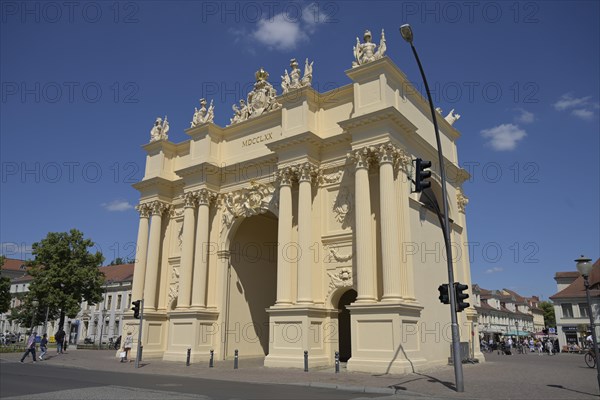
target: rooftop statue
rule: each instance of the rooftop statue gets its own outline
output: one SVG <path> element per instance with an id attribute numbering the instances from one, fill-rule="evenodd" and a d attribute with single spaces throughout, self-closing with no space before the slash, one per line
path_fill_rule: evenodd
<path id="1" fill-rule="evenodd" d="M 366 30 L 364 36 L 364 43 L 360 43 L 359 38 L 356 39 L 356 45 L 353 49 L 355 60 L 352 64 L 353 68 L 379 59 L 383 57 L 386 50 L 386 44 L 384 30 L 382 29 L 379 48 L 376 50 L 377 45 L 371 42 L 372 38 L 370 30 Z"/>
<path id="2" fill-rule="evenodd" d="M 298 64 L 297 60 L 294 58 L 290 60 L 291 73 L 290 71 L 289 75 L 286 68 L 285 73 L 282 77 L 282 81 L 281 85 L 283 93 L 284 94 L 291 90 L 311 85 L 312 79 L 312 66 L 314 61 L 309 64 L 308 57 L 305 61 L 304 75 L 301 79 L 301 73 Z"/>
<path id="3" fill-rule="evenodd" d="M 162 140 L 168 140 L 169 122 L 168 124 L 167 116 L 165 116 L 164 121 L 159 117 L 157 118 L 151 131 L 151 138 L 150 142 Z"/>
<path id="4" fill-rule="evenodd" d="M 246 102 L 242 98 L 240 101 L 240 109 L 235 103 L 232 107 L 234 115 L 230 120 L 230 125 L 250 119 L 281 107 L 281 104 L 277 103 L 276 98 L 276 90 L 267 80 L 269 75 L 262 67 L 255 73 L 256 81 L 253 90 L 248 93 Z"/>
<path id="5" fill-rule="evenodd" d="M 206 107 L 206 101 L 203 97 L 200 101 L 201 107 L 200 109 L 195 108 L 195 110 L 191 124 L 191 127 L 195 127 L 208 122 L 213 122 L 214 118 L 214 110 L 213 101 L 212 99 L 208 111 Z"/>
<path id="6" fill-rule="evenodd" d="M 455 111 L 453 108 L 445 118 L 446 121 L 451 125 L 452 125 L 461 117 L 459 114 L 455 114 L 454 111 Z"/>

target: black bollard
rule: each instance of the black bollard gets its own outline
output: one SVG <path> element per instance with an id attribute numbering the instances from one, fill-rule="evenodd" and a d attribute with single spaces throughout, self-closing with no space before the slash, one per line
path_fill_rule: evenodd
<path id="1" fill-rule="evenodd" d="M 305 350 L 304 353 L 304 372 L 308 372 L 308 351 Z"/>
<path id="2" fill-rule="evenodd" d="M 191 349 L 192 348 L 188 348 L 187 350 L 186 365 L 186 366 L 190 366 Z"/>
<path id="3" fill-rule="evenodd" d="M 335 373 L 339 373 L 340 366 L 340 362 L 339 353 L 337 350 L 335 353 Z"/>
<path id="4" fill-rule="evenodd" d="M 213 368 L 214 366 L 214 350 L 210 350 L 210 351 L 209 368 Z"/>
<path id="5" fill-rule="evenodd" d="M 234 356 L 234 369 L 238 369 L 238 351 L 239 350 L 235 349 Z"/>

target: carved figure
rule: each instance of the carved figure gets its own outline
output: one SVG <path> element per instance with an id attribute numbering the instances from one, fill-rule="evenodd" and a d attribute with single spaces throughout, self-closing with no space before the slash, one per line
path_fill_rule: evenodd
<path id="1" fill-rule="evenodd" d="M 165 116 L 164 121 L 159 117 L 157 118 L 151 131 L 151 142 L 162 140 L 168 140 L 168 136 L 169 126 L 167 116 Z"/>
<path id="2" fill-rule="evenodd" d="M 276 98 L 277 94 L 275 89 L 267 80 L 269 75 L 262 67 L 255 73 L 256 81 L 252 90 L 248 93 L 246 103 L 242 98 L 240 102 L 241 109 L 234 105 L 232 108 L 234 112 L 234 116 L 230 119 L 231 125 L 263 114 L 264 113 L 280 108 L 281 104 L 277 103 Z"/>
<path id="3" fill-rule="evenodd" d="M 461 117 L 459 114 L 455 114 L 454 111 L 455 111 L 453 108 L 445 118 L 446 121 L 451 125 L 452 125 Z"/>
<path id="4" fill-rule="evenodd" d="M 435 108 L 436 112 L 438 112 L 441 116 L 443 112 L 443 110 L 439 107 L 437 107 Z"/>
<path id="5" fill-rule="evenodd" d="M 208 111 L 206 107 L 206 101 L 203 97 L 200 101 L 201 107 L 200 109 L 195 108 L 195 112 L 193 116 L 193 119 L 191 123 L 191 127 L 195 127 L 202 124 L 209 122 L 213 122 L 214 116 L 214 110 L 213 101 L 212 99 Z"/>
<path id="6" fill-rule="evenodd" d="M 356 38 L 356 46 L 353 47 L 353 51 L 355 59 L 352 64 L 352 67 L 356 67 L 379 59 L 384 56 L 386 49 L 386 42 L 383 28 L 382 30 L 379 47 L 376 51 L 377 45 L 371 42 L 372 38 L 370 30 L 366 30 L 364 36 L 364 43 L 360 43 L 359 38 Z"/>
<path id="7" fill-rule="evenodd" d="M 305 61 L 304 75 L 305 76 L 301 77 L 301 72 L 297 60 L 294 58 L 290 60 L 291 73 L 290 71 L 289 75 L 287 69 L 285 71 L 283 76 L 281 76 L 282 80 L 281 88 L 284 94 L 291 90 L 311 85 L 312 79 L 312 66 L 314 62 L 308 63 L 308 57 Z"/>

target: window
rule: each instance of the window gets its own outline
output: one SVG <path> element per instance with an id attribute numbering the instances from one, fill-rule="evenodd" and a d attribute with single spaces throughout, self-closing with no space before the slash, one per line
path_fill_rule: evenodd
<path id="1" fill-rule="evenodd" d="M 579 303 L 579 309 L 580 315 L 583 319 L 583 317 L 588 317 L 588 310 L 587 303 Z"/>
<path id="2" fill-rule="evenodd" d="M 99 309 L 99 303 L 95 305 L 95 310 L 98 311 Z"/>
<path id="3" fill-rule="evenodd" d="M 562 309 L 562 313 L 564 318 L 572 318 L 573 316 L 573 314 L 572 305 L 568 303 L 567 304 L 563 304 L 561 305 Z"/>
<path id="4" fill-rule="evenodd" d="M 112 295 L 108 295 L 107 300 L 107 304 L 106 308 L 109 310 L 111 309 L 112 303 Z"/>
<path id="5" fill-rule="evenodd" d="M 131 306 L 131 293 L 128 294 L 127 306 L 128 310 Z"/>
<path id="6" fill-rule="evenodd" d="M 116 303 L 117 310 L 120 310 L 122 307 L 122 295 L 119 294 L 117 297 L 117 305 Z"/>

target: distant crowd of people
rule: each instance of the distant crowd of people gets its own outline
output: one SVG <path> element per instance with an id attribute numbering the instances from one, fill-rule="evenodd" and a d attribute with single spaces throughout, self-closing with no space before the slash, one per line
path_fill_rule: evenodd
<path id="1" fill-rule="evenodd" d="M 552 355 L 559 353 L 559 347 L 558 340 L 549 338 L 539 339 L 531 337 L 527 337 L 518 339 L 514 339 L 511 337 L 503 338 L 498 341 L 490 338 L 488 341 L 482 338 L 481 345 L 481 351 L 494 352 L 495 350 L 498 354 L 511 355 L 514 353 L 524 354 L 531 353 L 536 353 L 539 355 L 547 354 Z"/>

